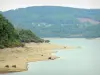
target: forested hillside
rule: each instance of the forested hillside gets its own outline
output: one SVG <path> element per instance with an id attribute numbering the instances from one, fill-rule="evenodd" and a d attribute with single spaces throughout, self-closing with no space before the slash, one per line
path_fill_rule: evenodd
<path id="1" fill-rule="evenodd" d="M 12 24 L 4 17 L 0 14 L 0 48 L 9 47 L 20 46 L 21 45 L 21 41 L 20 43 L 19 37 Z"/>
<path id="2" fill-rule="evenodd" d="M 1 13 L 6 17 L 13 23 L 15 27 L 18 27 L 26 29 L 30 29 L 34 32 L 39 36 L 42 37 L 80 37 L 91 38 L 100 37 L 100 9 L 82 9 L 66 7 L 52 6 L 32 6 L 34 7 L 20 8 L 15 10 L 11 10 L 4 12 Z"/>
<path id="3" fill-rule="evenodd" d="M 45 41 L 45 40 L 42 39 L 37 36 L 30 30 L 21 29 L 17 29 L 18 34 L 20 38 L 21 42 L 26 42 L 26 43 L 30 42 L 41 43 Z"/>
<path id="4" fill-rule="evenodd" d="M 15 47 L 24 46 L 23 42 L 24 43 L 32 42 L 39 43 L 44 42 L 44 40 L 35 35 L 32 31 L 28 30 L 21 29 L 19 30 L 20 29 L 15 29 L 13 25 L 8 21 L 9 20 L 4 17 L 2 16 L 4 15 L 0 14 L 0 48 L 11 47 Z"/>

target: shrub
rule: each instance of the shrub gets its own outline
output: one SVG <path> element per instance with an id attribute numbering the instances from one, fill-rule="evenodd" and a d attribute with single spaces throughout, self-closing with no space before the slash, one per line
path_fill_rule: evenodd
<path id="1" fill-rule="evenodd" d="M 45 43 L 49 43 L 50 41 L 49 40 L 45 40 Z"/>
<path id="2" fill-rule="evenodd" d="M 4 46 L 4 45 L 0 45 L 0 49 L 6 48 Z"/>

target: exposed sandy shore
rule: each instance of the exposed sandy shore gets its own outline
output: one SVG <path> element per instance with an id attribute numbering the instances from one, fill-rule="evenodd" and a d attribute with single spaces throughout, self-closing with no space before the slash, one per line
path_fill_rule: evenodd
<path id="1" fill-rule="evenodd" d="M 55 52 L 51 49 L 60 49 L 67 48 L 65 49 L 71 48 L 73 47 L 67 47 L 56 45 L 55 45 L 48 43 L 43 43 L 39 44 L 33 43 L 27 43 L 26 42 L 25 47 L 21 47 L 11 48 L 0 49 L 0 73 L 10 72 L 14 72 L 25 71 L 29 68 L 27 68 L 27 63 L 29 62 L 33 62 L 43 60 L 48 60 L 48 57 L 51 57 L 56 58 L 56 56 L 52 56 L 52 53 Z M 16 68 L 15 66 L 16 64 Z M 15 67 L 12 67 L 13 66 Z"/>

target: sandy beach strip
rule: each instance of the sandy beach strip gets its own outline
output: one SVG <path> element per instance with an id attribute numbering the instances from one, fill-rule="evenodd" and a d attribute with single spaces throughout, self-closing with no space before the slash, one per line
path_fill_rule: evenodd
<path id="1" fill-rule="evenodd" d="M 37 43 L 39 44 L 35 43 L 27 43 L 26 42 L 25 47 L 20 47 L 10 48 L 0 49 L 0 73 L 13 72 L 27 71 L 28 70 L 27 65 L 28 62 L 33 62 L 45 60 L 48 60 L 49 57 L 52 57 L 55 59 L 59 57 L 53 56 L 52 55 L 52 53 L 55 52 L 53 49 L 65 49 L 65 47 L 63 46 L 53 44 L 47 43 Z M 70 48 L 74 48 L 72 47 L 66 47 L 66 49 Z"/>

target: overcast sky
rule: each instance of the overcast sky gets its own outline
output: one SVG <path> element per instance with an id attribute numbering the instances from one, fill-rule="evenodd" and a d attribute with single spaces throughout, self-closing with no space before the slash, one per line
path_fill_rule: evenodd
<path id="1" fill-rule="evenodd" d="M 73 7 L 78 8 L 88 8 L 86 9 L 94 8 L 92 9 L 96 8 L 100 8 L 100 0 L 0 0 L 0 11 L 4 11 L 12 9 L 21 8 L 31 6 L 42 6 L 40 5 L 44 6 L 46 5 L 61 6 Z"/>

